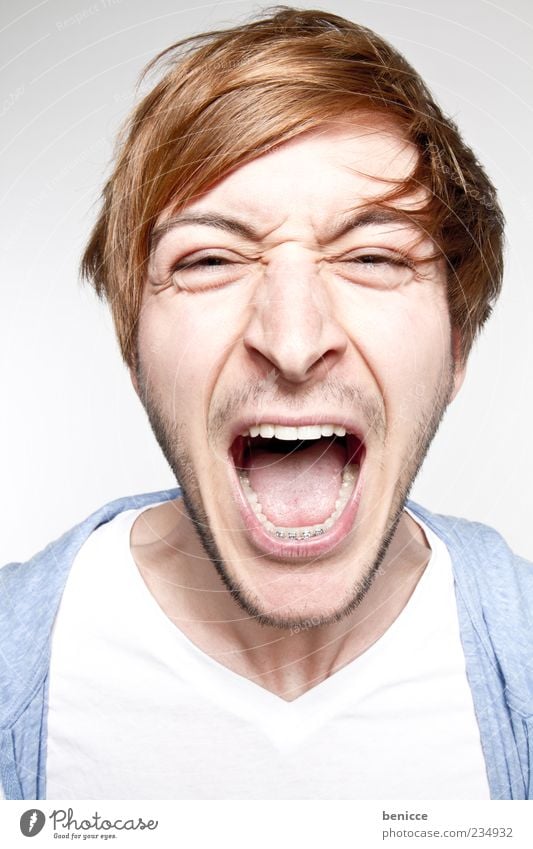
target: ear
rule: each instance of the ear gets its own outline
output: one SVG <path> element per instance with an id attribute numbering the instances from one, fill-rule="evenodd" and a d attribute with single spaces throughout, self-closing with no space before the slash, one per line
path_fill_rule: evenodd
<path id="1" fill-rule="evenodd" d="M 462 385 L 466 374 L 466 360 L 463 356 L 463 350 L 462 341 L 459 329 L 454 327 L 451 332 L 451 340 L 452 354 L 454 365 L 454 383 L 450 399 L 450 402 L 454 400 Z"/>

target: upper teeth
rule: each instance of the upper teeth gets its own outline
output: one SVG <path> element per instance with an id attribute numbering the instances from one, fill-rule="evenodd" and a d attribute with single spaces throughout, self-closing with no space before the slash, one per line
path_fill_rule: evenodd
<path id="1" fill-rule="evenodd" d="M 280 440 L 312 440 L 334 435 L 341 437 L 346 436 L 346 429 L 341 426 L 333 424 L 311 425 L 305 425 L 296 427 L 272 424 L 260 424 L 249 429 L 240 435 L 253 437 L 260 436 L 264 438 L 276 438 Z"/>

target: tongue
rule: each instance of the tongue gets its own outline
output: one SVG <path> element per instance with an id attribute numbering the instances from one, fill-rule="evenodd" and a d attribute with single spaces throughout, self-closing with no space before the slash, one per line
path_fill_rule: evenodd
<path id="1" fill-rule="evenodd" d="M 247 466 L 250 485 L 257 495 L 264 514 L 274 525 L 282 527 L 299 527 L 322 523 L 333 513 L 342 481 L 342 473 L 345 461 L 345 450 L 337 443 L 320 440 L 302 449 L 287 454 L 256 449 L 251 451 Z"/>

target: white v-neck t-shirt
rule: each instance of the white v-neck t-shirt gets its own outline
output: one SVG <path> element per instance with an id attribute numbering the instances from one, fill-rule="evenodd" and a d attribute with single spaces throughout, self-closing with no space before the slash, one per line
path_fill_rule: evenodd
<path id="1" fill-rule="evenodd" d="M 91 534 L 75 557 L 53 629 L 49 695 L 47 772 L 47 799 L 486 799 L 490 797 L 480 739 L 460 641 L 450 558 L 444 543 L 417 518 L 432 548 L 430 561 L 406 607 L 381 638 L 362 655 L 290 703 L 219 663 L 192 643 L 161 610 L 138 571 L 129 546 L 131 526 L 145 507 L 123 512 Z"/>

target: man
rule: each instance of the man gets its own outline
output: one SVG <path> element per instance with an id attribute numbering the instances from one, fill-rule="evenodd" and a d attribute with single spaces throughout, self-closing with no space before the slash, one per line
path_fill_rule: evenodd
<path id="1" fill-rule="evenodd" d="M 28 562 L 2 569 L 2 782 L 7 798 L 531 798 L 531 565 L 512 554 L 495 530 L 433 514 L 405 500 L 446 408 L 460 388 L 471 346 L 499 292 L 502 272 L 502 218 L 493 186 L 452 123 L 444 117 L 413 68 L 376 34 L 330 13 L 284 9 L 246 25 L 193 38 L 165 52 L 166 73 L 129 120 L 96 226 L 82 262 L 84 273 L 110 303 L 123 356 L 154 433 L 182 489 L 126 497 L 106 505 Z"/>

